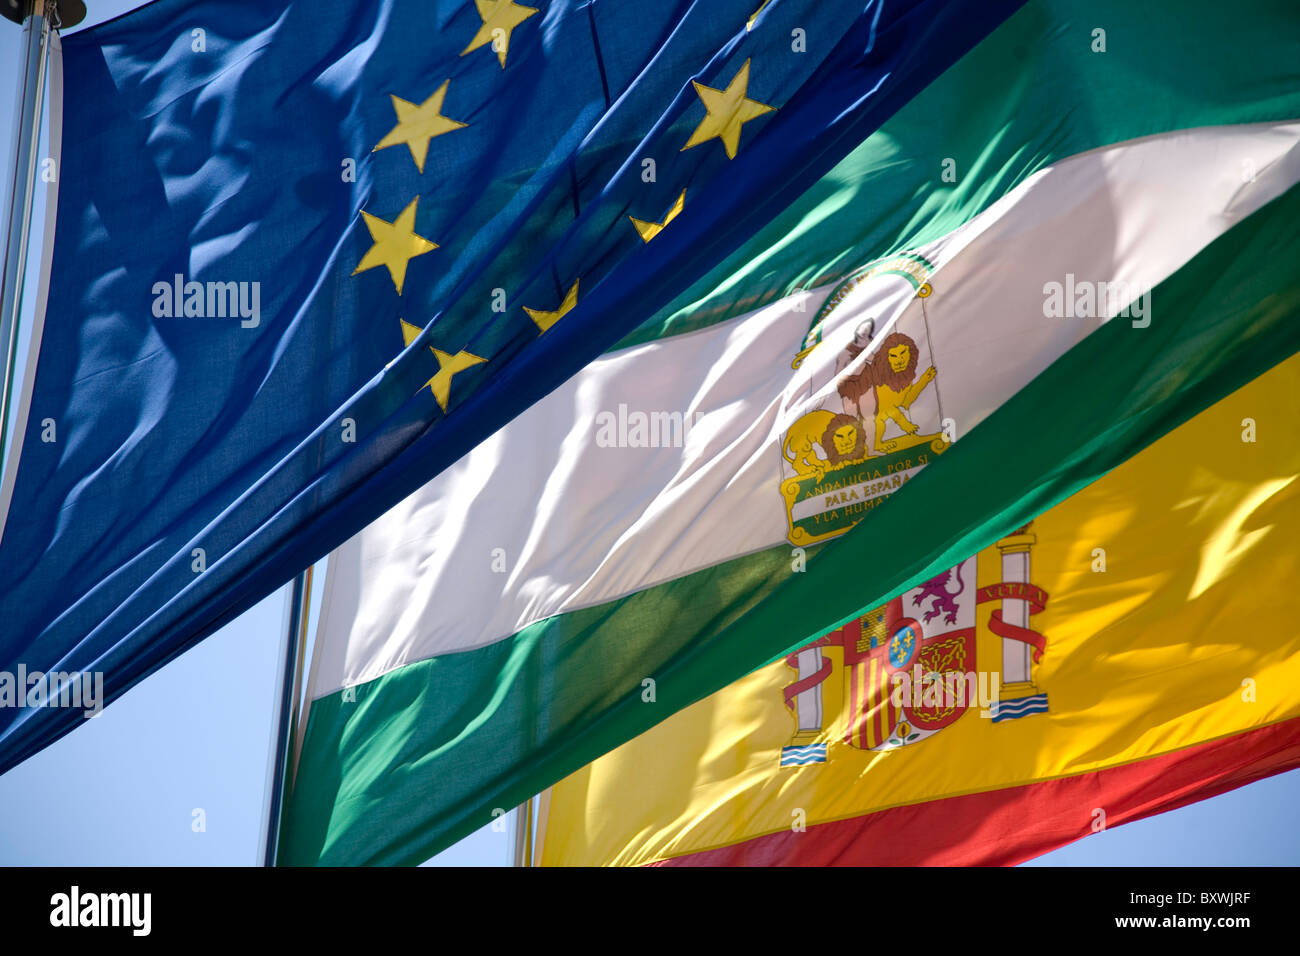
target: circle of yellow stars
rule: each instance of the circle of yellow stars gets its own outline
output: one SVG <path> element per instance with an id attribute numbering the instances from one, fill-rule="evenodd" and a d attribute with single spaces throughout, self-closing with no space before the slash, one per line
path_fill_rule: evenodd
<path id="1" fill-rule="evenodd" d="M 748 97 L 751 61 L 747 58 L 725 88 L 717 89 L 693 80 L 693 86 L 706 113 L 680 151 L 685 151 L 715 139 L 720 140 L 728 159 L 734 159 L 739 152 L 744 125 L 778 108 Z M 390 222 L 368 212 L 361 213 L 373 243 L 351 275 L 385 266 L 400 297 L 410 260 L 438 249 L 438 243 L 414 231 L 419 199 L 418 195 Z M 371 151 L 375 152 L 405 144 L 418 171 L 423 175 L 432 139 L 466 128 L 469 124 L 443 114 L 450 84 L 449 78 L 419 103 L 389 94 L 397 122 Z M 460 56 L 490 45 L 504 70 L 513 31 L 541 10 L 508 0 L 474 0 L 482 24 Z M 426 384 L 445 413 L 449 406 L 453 376 L 488 360 L 467 351 L 449 352 L 430 347 L 440 369 Z M 556 309 L 522 308 L 543 334 L 577 306 L 580 277 L 575 279 Z M 649 243 L 684 210 L 687 192 L 683 190 L 660 222 L 628 217 L 643 242 Z M 406 347 L 420 334 L 420 327 L 399 319 Z M 751 29 L 765 2 L 746 24 Z"/>

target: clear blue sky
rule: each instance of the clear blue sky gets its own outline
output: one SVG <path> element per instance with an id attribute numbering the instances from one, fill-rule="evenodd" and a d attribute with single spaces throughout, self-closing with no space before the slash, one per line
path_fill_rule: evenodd
<path id="1" fill-rule="evenodd" d="M 0 779 L 0 865 L 250 865 L 260 862 L 259 841 L 275 688 L 274 677 L 285 599 L 282 591 L 268 598 L 226 628 L 146 680 L 97 717 Z M 1174 812 L 1094 835 L 1036 860 L 1029 865 L 1300 865 L 1300 828 L 1295 825 L 1294 808 L 1300 804 L 1300 771 L 1294 771 Z M 485 828 L 434 859 L 434 865 L 508 865 L 513 837 L 508 827 L 502 833 Z M 0 75 L 5 81 L 0 129 L 0 160 L 11 163 L 12 91 L 19 47 L 19 28 L 0 20 Z M 129 0 L 89 0 L 88 26 L 139 6 Z M 38 197 L 32 249 L 39 249 L 43 204 Z M 312 613 L 314 628 L 323 576 L 318 567 Z M 204 810 L 206 831 L 193 832 L 194 809 Z M 35 266 L 29 272 L 28 307 L 35 294 Z"/>

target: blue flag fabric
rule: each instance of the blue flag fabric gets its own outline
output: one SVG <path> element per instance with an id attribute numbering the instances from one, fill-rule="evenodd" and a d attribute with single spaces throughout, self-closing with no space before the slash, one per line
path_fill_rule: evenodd
<path id="1" fill-rule="evenodd" d="M 19 465 L 0 543 L 0 671 L 101 673 L 109 702 L 324 555 L 643 322 L 805 190 L 919 90 L 1019 6 L 1022 0 L 530 0 L 161 1 L 64 41 L 66 104 L 52 284 Z M 74 728 L 83 712 L 22 696 L 0 708 L 0 773 Z M 666 226 L 648 238 L 628 217 Z"/>

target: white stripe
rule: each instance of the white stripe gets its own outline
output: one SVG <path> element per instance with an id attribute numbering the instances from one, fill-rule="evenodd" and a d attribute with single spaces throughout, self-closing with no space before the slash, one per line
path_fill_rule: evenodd
<path id="1" fill-rule="evenodd" d="M 915 422 L 938 427 L 938 396 L 961 437 L 1109 316 L 1090 319 L 1044 317 L 1044 284 L 1068 276 L 1148 288 L 1162 281 L 1225 230 L 1300 179 L 1300 123 L 1198 129 L 1151 137 L 1073 157 L 1035 175 L 966 225 L 919 251 L 940 266 L 925 306 L 936 353 L 931 355 L 913 286 L 894 276 L 863 283 L 826 319 L 824 340 L 794 372 L 790 363 L 829 289 L 798 295 L 722 325 L 605 355 L 331 555 L 310 693 L 315 698 L 431 656 L 490 644 L 552 615 L 603 602 L 786 541 L 787 521 L 780 492 L 783 434 L 808 408 L 840 401 L 834 384 L 836 358 L 868 315 L 878 320 L 874 344 L 896 326 L 914 337 L 921 353 L 918 371 L 936 364 L 939 376 L 910 409 Z M 618 414 L 620 404 L 630 411 L 699 414 L 681 448 L 599 448 L 597 413 Z M 1152 303 L 1153 322 L 1179 321 Z M 494 549 L 500 549 L 505 570 L 492 571 Z M 1243 182 L 1246 161 L 1263 172 Z"/>

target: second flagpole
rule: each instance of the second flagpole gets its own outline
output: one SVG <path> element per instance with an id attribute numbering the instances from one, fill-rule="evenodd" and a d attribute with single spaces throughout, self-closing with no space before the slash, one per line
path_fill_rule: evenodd
<path id="1" fill-rule="evenodd" d="M 273 712 L 275 735 L 268 761 L 265 814 L 262 828 L 263 865 L 270 867 L 276 865 L 284 804 L 290 782 L 290 767 L 289 752 L 295 733 L 311 598 L 312 581 L 314 566 L 310 566 L 292 581 L 287 598 L 277 674 L 278 691 Z"/>

